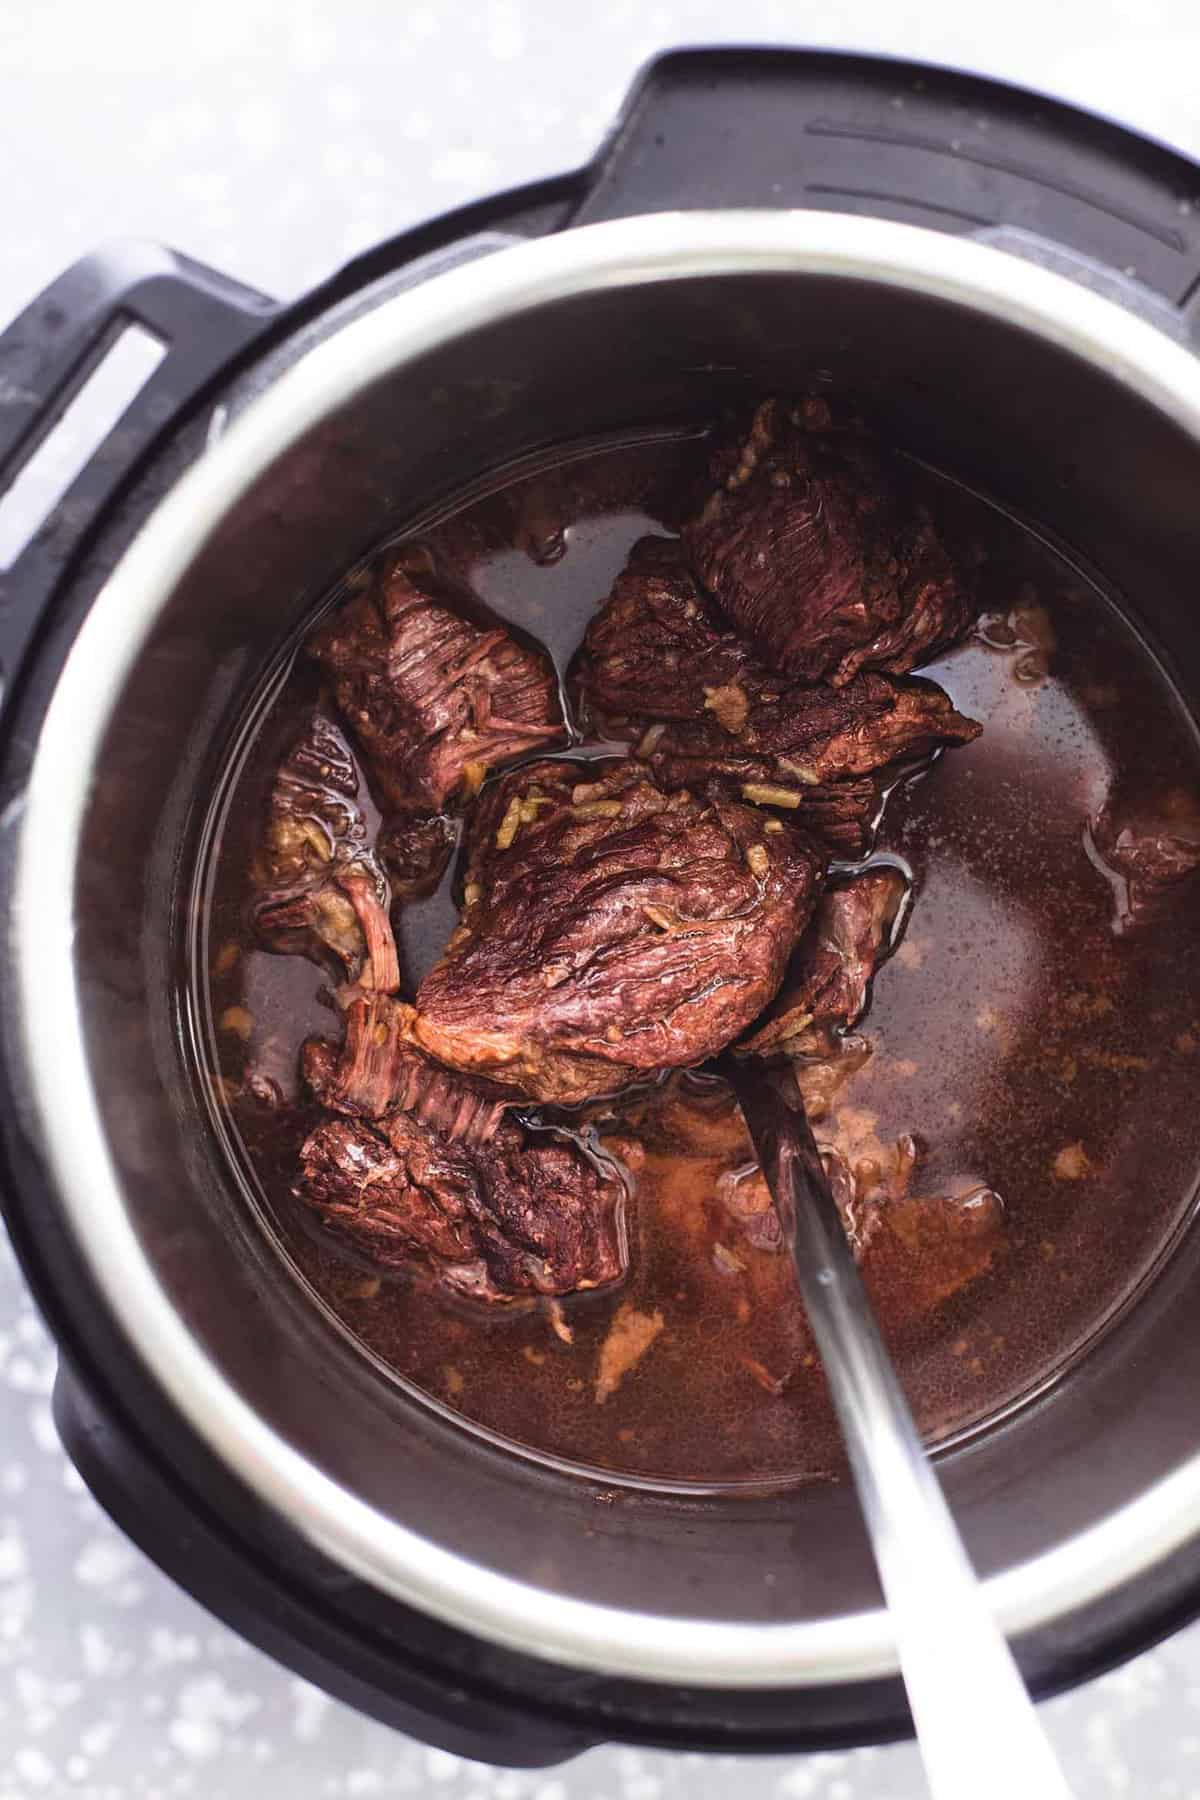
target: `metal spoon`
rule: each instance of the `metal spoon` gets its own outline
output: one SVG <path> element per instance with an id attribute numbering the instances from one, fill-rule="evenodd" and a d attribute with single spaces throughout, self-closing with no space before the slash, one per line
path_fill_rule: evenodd
<path id="1" fill-rule="evenodd" d="M 718 1066 L 735 1090 L 792 1250 L 803 1301 L 823 1360 L 895 1634 L 900 1664 L 931 1793 L 938 1800 L 1069 1800 L 1069 1790 L 1009 1648 L 989 1609 L 920 1438 L 858 1272 L 794 1079 L 787 1073 L 725 1055 Z"/>

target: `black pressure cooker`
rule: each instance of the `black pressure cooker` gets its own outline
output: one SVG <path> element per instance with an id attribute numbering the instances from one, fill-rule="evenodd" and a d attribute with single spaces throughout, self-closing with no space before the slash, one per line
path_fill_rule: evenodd
<path id="1" fill-rule="evenodd" d="M 243 1202 L 203 1106 L 181 975 L 207 794 L 248 695 L 319 596 L 398 517 L 434 505 L 468 478 L 565 439 L 701 414 L 750 385 L 771 392 L 803 360 L 872 395 L 898 439 L 1086 551 L 1116 590 L 1135 596 L 1139 625 L 1200 713 L 1200 169 L 1163 147 L 1046 98 L 932 68 L 840 55 L 751 50 L 670 54 L 641 76 L 602 151 L 587 168 L 468 207 L 388 242 L 287 307 L 161 248 L 103 250 L 62 275 L 0 338 L 0 481 L 10 484 L 123 328 L 138 324 L 166 349 L 158 367 L 0 583 L 0 868 L 4 923 L 0 1122 L 4 1216 L 61 1352 L 55 1414 L 72 1459 L 115 1521 L 178 1582 L 247 1637 L 340 1698 L 427 1741 L 498 1763 L 548 1764 L 604 1739 L 683 1747 L 782 1750 L 867 1743 L 910 1729 L 896 1659 L 853 1494 L 845 1484 L 751 1497 L 657 1493 L 540 1468 L 468 1434 L 399 1391 L 312 1307 Z M 1200 1235 L 1186 1231 L 1153 1282 L 1065 1380 L 941 1458 L 941 1474 L 964 1535 L 1035 1691 L 1060 1689 L 1143 1647 L 1200 1609 Z"/>

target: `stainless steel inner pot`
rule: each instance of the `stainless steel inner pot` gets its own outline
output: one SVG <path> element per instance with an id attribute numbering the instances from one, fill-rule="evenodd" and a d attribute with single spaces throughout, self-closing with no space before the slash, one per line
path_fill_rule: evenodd
<path id="1" fill-rule="evenodd" d="M 576 1668 L 726 1689 L 822 1685 L 895 1673 L 893 1648 L 852 1495 L 844 1485 L 753 1499 L 671 1498 L 559 1476 L 497 1451 L 405 1399 L 312 1310 L 243 1206 L 208 1129 L 182 1032 L 179 995 L 189 889 L 205 796 L 248 693 L 313 601 L 365 547 L 477 475 L 561 440 L 708 415 L 731 394 L 786 387 L 818 368 L 868 394 L 898 440 L 1054 531 L 1114 584 L 1193 702 L 1200 702 L 1200 367 L 1183 347 L 1116 304 L 997 248 L 828 212 L 659 215 L 580 229 L 475 260 L 354 318 L 266 388 L 155 511 L 98 598 L 63 671 L 38 746 L 20 830 L 8 992 L 31 1132 L 42 1142 L 78 1245 L 136 1351 L 209 1448 L 268 1505 L 349 1572 L 479 1636 Z M 1200 1529 L 1200 1272 L 1190 1232 L 1153 1284 L 1071 1376 L 1004 1425 L 943 1458 L 942 1475 L 968 1542 L 1009 1632 L 1051 1635 L 1070 1617 L 1155 1571 Z"/>

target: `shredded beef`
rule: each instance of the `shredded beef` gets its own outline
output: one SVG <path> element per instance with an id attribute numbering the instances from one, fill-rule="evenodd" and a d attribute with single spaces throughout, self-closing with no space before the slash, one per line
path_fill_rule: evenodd
<path id="1" fill-rule="evenodd" d="M 462 923 L 418 992 L 412 1035 L 426 1051 L 451 1067 L 492 1077 L 540 1101 L 579 1102 L 660 1069 L 698 1063 L 736 1036 L 774 994 L 793 946 L 808 919 L 823 875 L 823 857 L 808 839 L 780 823 L 769 833 L 762 815 L 715 792 L 705 797 L 665 792 L 648 773 L 625 761 L 602 772 L 567 761 L 532 764 L 503 777 L 482 797 L 472 821 Z"/>
<path id="2" fill-rule="evenodd" d="M 440 812 L 451 797 L 475 794 L 488 770 L 529 750 L 562 740 L 564 733 L 554 672 L 547 659 L 520 644 L 503 628 L 486 629 L 461 616 L 428 591 L 429 580 L 397 562 L 374 583 L 339 607 L 309 640 L 308 649 L 327 674 L 343 718 L 366 759 L 373 782 L 386 809 L 402 813 Z"/>
<path id="3" fill-rule="evenodd" d="M 826 403 L 816 399 L 792 408 L 774 398 L 759 406 L 749 427 L 720 441 L 711 465 L 713 488 L 700 514 L 683 529 L 694 570 L 731 622 L 751 637 L 772 667 L 802 679 L 844 685 L 865 667 L 903 674 L 954 642 L 968 628 L 974 608 L 927 512 L 911 501 L 896 462 L 864 433 L 831 430 Z"/>
<path id="4" fill-rule="evenodd" d="M 366 822 L 357 798 L 357 774 L 345 740 L 327 716 L 315 708 L 279 768 L 271 788 L 264 830 L 251 874 L 253 887 L 252 920 L 258 937 L 270 950 L 306 955 L 367 988 L 391 991 L 399 986 L 399 965 L 388 919 L 388 886 L 368 843 Z"/>
<path id="5" fill-rule="evenodd" d="M 516 1102 L 512 1092 L 447 1070 L 421 1052 L 409 1039 L 413 1008 L 382 994 L 358 999 L 346 1010 L 344 1039 L 340 1047 L 320 1037 L 308 1040 L 302 1050 L 302 1067 L 307 1084 L 322 1106 L 348 1114 L 377 1119 L 397 1109 L 413 1115 L 448 1140 L 479 1144 L 494 1138 L 505 1113 Z"/>

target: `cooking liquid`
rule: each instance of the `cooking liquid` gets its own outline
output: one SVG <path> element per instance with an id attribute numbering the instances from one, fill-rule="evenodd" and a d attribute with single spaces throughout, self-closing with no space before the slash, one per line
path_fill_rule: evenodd
<path id="1" fill-rule="evenodd" d="M 922 1428 L 937 1439 L 979 1424 L 1041 1385 L 1093 1337 L 1151 1269 L 1187 1213 L 1200 1167 L 1200 909 L 1184 897 L 1132 935 L 1114 934 L 1112 892 L 1085 852 L 1085 828 L 1111 792 L 1153 806 L 1174 789 L 1200 795 L 1200 752 L 1194 727 L 1155 661 L 1109 599 L 1035 535 L 983 502 L 930 477 L 963 540 L 986 551 L 982 630 L 927 671 L 985 731 L 892 793 L 873 853 L 901 861 L 913 884 L 900 947 L 879 973 L 861 1033 L 872 1054 L 836 1093 L 816 1136 L 884 1163 L 904 1133 L 922 1148 L 911 1194 L 867 1253 L 865 1271 Z M 294 1269 L 386 1372 L 462 1419 L 527 1451 L 642 1481 L 713 1486 L 820 1478 L 841 1461 L 828 1395 L 784 1253 L 757 1243 L 723 1198 L 751 1155 L 730 1096 L 708 1076 L 677 1077 L 581 1128 L 640 1165 L 629 1210 L 630 1275 L 616 1290 L 567 1298 L 557 1318 L 545 1304 L 479 1309 L 348 1254 L 292 1194 L 299 1145 L 318 1116 L 297 1083 L 297 1055 L 307 1035 L 340 1033 L 325 974 L 308 960 L 261 951 L 246 928 L 249 866 L 273 770 L 318 682 L 301 656 L 266 712 L 232 789 L 217 847 L 204 983 L 232 1151 Z M 445 577 L 472 588 L 478 604 L 545 645 L 562 672 L 638 536 L 670 528 L 702 451 L 694 439 L 595 451 L 512 483 L 420 534 Z M 452 872 L 436 895 L 394 915 L 408 994 L 438 954 L 457 918 Z M 615 1323 L 647 1343 L 614 1386 L 602 1378 L 602 1348 Z M 953 1203 L 983 1184 L 1003 1197 L 1002 1211 Z"/>

